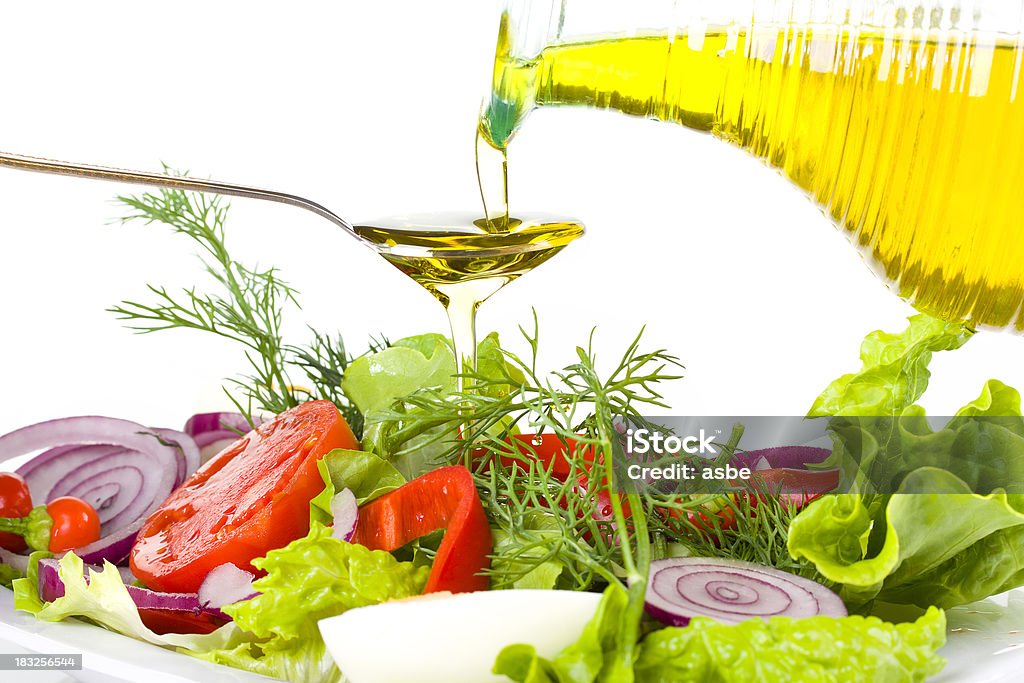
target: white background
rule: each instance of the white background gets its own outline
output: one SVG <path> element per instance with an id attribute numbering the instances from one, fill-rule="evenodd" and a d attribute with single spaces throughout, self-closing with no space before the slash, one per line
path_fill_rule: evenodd
<path id="1" fill-rule="evenodd" d="M 5 3 L 0 10 L 0 149 L 26 154 L 153 170 L 163 161 L 200 175 L 281 189 L 308 196 L 355 220 L 405 211 L 477 208 L 472 147 L 475 118 L 487 85 L 499 10 L 495 1 L 69 3 Z M 550 263 L 499 293 L 481 310 L 480 329 L 500 331 L 508 347 L 523 350 L 514 332 L 535 307 L 540 315 L 545 366 L 566 362 L 596 324 L 601 357 L 612 362 L 640 327 L 647 325 L 647 346 L 668 348 L 685 362 L 687 377 L 665 391 L 677 414 L 801 414 L 830 379 L 857 368 L 859 340 L 873 328 L 899 329 L 912 309 L 886 290 L 829 222 L 789 183 L 740 151 L 685 129 L 601 112 L 553 110 L 535 113 L 512 148 L 512 209 L 559 212 L 584 219 L 589 234 Z M 190 241 L 159 226 L 110 224 L 122 212 L 110 199 L 131 187 L 0 170 L 0 383 L 0 433 L 34 421 L 75 414 L 105 414 L 173 428 L 196 410 L 221 404 L 220 379 L 245 370 L 244 358 L 230 343 L 187 330 L 135 337 L 103 310 L 123 298 L 145 298 L 144 283 L 205 287 Z M 417 286 L 326 221 L 287 207 L 236 199 L 229 223 L 230 247 L 246 263 L 275 264 L 301 293 L 304 310 L 289 313 L 290 339 L 302 342 L 306 325 L 343 332 L 352 349 L 361 349 L 370 333 L 397 337 L 446 327 L 441 307 Z M 989 376 L 1024 387 L 1024 339 L 984 332 L 961 351 L 936 357 L 926 407 L 941 415 L 972 399 Z"/>

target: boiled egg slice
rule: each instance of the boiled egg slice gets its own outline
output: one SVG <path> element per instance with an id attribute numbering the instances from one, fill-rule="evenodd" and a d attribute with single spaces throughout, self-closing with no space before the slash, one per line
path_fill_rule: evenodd
<path id="1" fill-rule="evenodd" d="M 329 651 L 345 677 L 352 683 L 479 683 L 509 680 L 490 673 L 496 657 L 505 646 L 522 643 L 534 646 L 541 656 L 550 658 L 578 639 L 585 625 L 595 614 L 601 595 L 596 593 L 548 590 L 501 590 L 456 594 L 430 595 L 355 609 L 319 622 L 319 627 Z"/>

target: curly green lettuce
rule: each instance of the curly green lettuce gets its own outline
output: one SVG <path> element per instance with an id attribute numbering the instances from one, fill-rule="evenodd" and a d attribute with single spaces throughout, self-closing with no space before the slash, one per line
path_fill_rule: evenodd
<path id="1" fill-rule="evenodd" d="M 745 683 L 749 681 L 789 681 L 793 683 L 899 683 L 924 680 L 942 670 L 946 662 L 935 653 L 945 643 L 945 617 L 941 610 L 932 607 L 914 623 L 891 624 L 874 617 L 853 616 L 838 618 L 820 616 L 803 619 L 774 617 L 765 621 L 753 619 L 734 625 L 721 624 L 700 616 L 684 628 L 666 628 L 650 634 L 643 640 L 635 669 L 637 683 L 683 683 L 687 681 L 714 681 L 722 683 Z"/>
<path id="2" fill-rule="evenodd" d="M 84 562 L 73 553 L 67 553 L 59 561 L 59 575 L 65 589 L 65 595 L 45 604 L 39 599 L 37 564 L 42 554 L 33 554 L 26 577 L 14 581 L 16 608 L 34 614 L 37 619 L 48 621 L 61 621 L 70 617 L 84 617 L 110 630 L 161 646 L 197 653 L 234 646 L 246 638 L 235 625 L 229 623 L 208 634 L 157 634 L 143 624 L 136 606 L 128 592 L 116 567 L 106 562 L 101 570 L 89 568 L 87 576 Z"/>
<path id="3" fill-rule="evenodd" d="M 256 639 L 225 648 L 193 654 L 207 660 L 293 681 L 332 683 L 340 680 L 340 673 L 327 651 L 316 625 L 317 621 L 355 608 L 421 594 L 430 569 L 399 561 L 389 553 L 372 550 L 331 537 L 331 529 L 313 522 L 309 535 L 254 561 L 253 565 L 268 573 L 252 585 L 260 595 L 222 608 L 234 619 L 234 625 Z"/>
<path id="4" fill-rule="evenodd" d="M 925 392 L 930 376 L 928 368 L 933 352 L 960 348 L 967 342 L 973 333 L 962 324 L 943 321 L 924 314 L 910 317 L 908 327 L 899 335 L 875 330 L 862 341 L 860 352 L 862 367 L 859 372 L 845 375 L 832 382 L 815 401 L 809 412 L 810 417 L 842 415 L 847 416 L 881 416 L 898 414 L 903 408 L 912 404 Z"/>
<path id="5" fill-rule="evenodd" d="M 818 500 L 797 516 L 791 523 L 788 546 L 794 557 L 810 560 L 824 577 L 841 585 L 840 595 L 854 608 L 876 599 L 897 604 L 936 605 L 946 608 L 976 601 L 1024 584 L 1024 495 L 1000 493 L 977 495 L 957 476 L 938 468 L 922 467 L 909 474 L 896 494 L 889 496 L 836 495 Z"/>
<path id="6" fill-rule="evenodd" d="M 1019 392 L 995 380 L 988 381 L 977 399 L 967 404 L 942 429 L 934 430 L 916 402 L 927 388 L 932 351 L 959 348 L 970 336 L 963 326 L 917 315 L 902 334 L 871 333 L 862 346 L 863 369 L 834 381 L 812 406 L 811 416 L 838 415 L 831 421 L 834 449 L 829 464 L 842 470 L 844 487 L 856 493 L 824 497 L 808 506 L 791 523 L 787 547 L 794 558 L 810 560 L 824 577 L 839 584 L 837 589 L 851 607 L 865 609 L 874 601 L 946 607 L 969 603 L 1024 584 L 1024 425 Z"/>
<path id="7" fill-rule="evenodd" d="M 684 628 L 669 627 L 652 632 L 643 639 L 632 671 L 625 675 L 637 683 L 679 683 L 771 681 L 858 683 L 921 681 L 941 670 L 946 662 L 935 653 L 945 643 L 945 618 L 942 611 L 933 607 L 914 623 L 893 624 L 874 617 L 832 617 L 752 619 L 732 626 L 699 616 Z M 493 671 L 518 683 L 624 683 L 623 673 L 616 670 L 616 626 L 628 602 L 626 591 L 616 585 L 607 589 L 595 614 L 577 641 L 549 660 L 539 656 L 532 646 L 522 644 L 506 646 L 496 659 Z"/>

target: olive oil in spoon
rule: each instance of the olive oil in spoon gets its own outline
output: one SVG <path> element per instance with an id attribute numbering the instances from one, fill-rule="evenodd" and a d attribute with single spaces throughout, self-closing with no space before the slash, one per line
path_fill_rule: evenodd
<path id="1" fill-rule="evenodd" d="M 498 217 L 488 219 L 466 215 L 433 213 L 417 216 L 390 218 L 354 226 L 355 233 L 389 262 L 430 292 L 445 307 L 451 328 L 458 373 L 458 390 L 467 389 L 463 375 L 468 368 L 475 368 L 476 352 L 475 316 L 480 305 L 504 286 L 548 260 L 585 231 L 577 221 L 541 215 L 501 218 L 503 230 L 494 230 Z"/>

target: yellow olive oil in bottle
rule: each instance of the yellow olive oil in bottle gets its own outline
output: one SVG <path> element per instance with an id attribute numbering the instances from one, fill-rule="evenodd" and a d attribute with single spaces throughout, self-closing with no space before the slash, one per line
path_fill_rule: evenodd
<path id="1" fill-rule="evenodd" d="M 876 272 L 919 309 L 944 318 L 986 327 L 1024 329 L 1024 226 L 1020 217 L 1024 189 L 1024 50 L 1016 37 L 953 30 L 935 31 L 915 26 L 873 29 L 841 25 L 787 25 L 708 28 L 702 32 L 601 38 L 549 45 L 533 59 L 515 59 L 508 53 L 507 19 L 503 19 L 490 102 L 479 126 L 490 146 L 503 150 L 530 109 L 546 105 L 576 105 L 617 110 L 709 132 L 764 159 L 804 190 L 861 250 Z"/>

